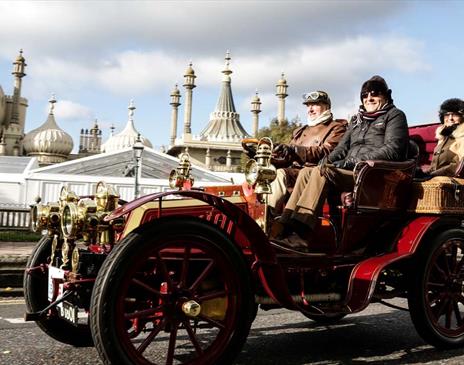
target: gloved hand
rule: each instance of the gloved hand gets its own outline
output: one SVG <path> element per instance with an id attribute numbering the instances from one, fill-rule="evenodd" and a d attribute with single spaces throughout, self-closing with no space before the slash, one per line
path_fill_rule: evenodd
<path id="1" fill-rule="evenodd" d="M 296 146 L 285 144 L 279 144 L 274 148 L 271 159 L 271 163 L 277 168 L 289 167 L 295 159 L 296 153 Z"/>
<path id="2" fill-rule="evenodd" d="M 242 145 L 244 154 L 246 154 L 248 158 L 252 159 L 255 157 L 257 150 L 257 144 L 255 143 L 250 143 Z"/>
<path id="3" fill-rule="evenodd" d="M 274 148 L 273 152 L 273 156 L 280 159 L 289 160 L 293 158 L 295 156 L 296 152 L 296 146 L 287 144 L 279 144 Z"/>
<path id="4" fill-rule="evenodd" d="M 359 161 L 357 158 L 353 157 L 349 157 L 344 160 L 344 163 L 342 168 L 348 170 L 353 170 L 355 166 Z"/>
<path id="5" fill-rule="evenodd" d="M 334 161 L 332 164 L 337 168 L 344 168 L 345 160 L 337 160 L 339 161 Z"/>

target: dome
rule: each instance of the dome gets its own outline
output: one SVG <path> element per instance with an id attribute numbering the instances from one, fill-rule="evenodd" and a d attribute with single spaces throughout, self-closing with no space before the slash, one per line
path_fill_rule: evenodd
<path id="1" fill-rule="evenodd" d="M 140 138 L 143 145 L 147 147 L 152 148 L 151 142 L 145 137 L 141 136 L 139 132 L 135 129 L 134 124 L 133 118 L 135 107 L 132 100 L 129 106 L 129 119 L 124 129 L 119 133 L 115 135 L 110 137 L 102 146 L 102 152 L 112 152 L 119 151 L 126 148 L 133 146 L 136 141 L 138 136 L 140 135 Z"/>
<path id="2" fill-rule="evenodd" d="M 184 77 L 185 76 L 193 76 L 195 75 L 194 71 L 192 67 L 192 62 L 190 62 L 188 68 L 186 69 Z"/>
<path id="3" fill-rule="evenodd" d="M 286 85 L 287 83 L 286 79 L 284 77 L 284 73 L 282 73 L 281 77 L 282 78 L 278 80 L 277 86 L 282 85 Z"/>
<path id="4" fill-rule="evenodd" d="M 55 156 L 58 158 L 47 161 L 52 163 L 64 161 L 71 152 L 73 148 L 73 141 L 70 135 L 61 129 L 57 124 L 53 113 L 55 100 L 53 96 L 50 100 L 50 112 L 44 124 L 26 134 L 23 141 L 24 149 L 27 155 L 36 155 Z"/>

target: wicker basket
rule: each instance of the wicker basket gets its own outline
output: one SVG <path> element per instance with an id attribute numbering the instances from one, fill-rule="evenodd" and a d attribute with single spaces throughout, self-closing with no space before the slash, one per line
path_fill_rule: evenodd
<path id="1" fill-rule="evenodd" d="M 442 213 L 449 214 L 464 214 L 464 179 L 441 176 L 437 176 L 427 181 L 421 182 L 412 182 L 412 197 L 409 206 L 408 211 L 412 212 L 421 213 L 438 214 Z"/>

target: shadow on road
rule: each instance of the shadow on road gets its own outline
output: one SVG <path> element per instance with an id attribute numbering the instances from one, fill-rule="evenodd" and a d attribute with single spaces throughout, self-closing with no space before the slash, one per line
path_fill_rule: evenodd
<path id="1" fill-rule="evenodd" d="M 386 364 L 391 365 L 429 363 L 435 361 L 440 362 L 464 355 L 464 349 L 450 350 L 438 350 L 426 344 L 417 334 L 407 312 L 394 311 L 386 314 L 347 317 L 334 325 L 327 326 L 318 324 L 310 320 L 279 325 L 254 325 L 246 344 L 236 363 L 240 365 L 249 364 L 259 365 L 280 364 L 298 365 L 309 364 L 364 364 L 375 365 Z"/>

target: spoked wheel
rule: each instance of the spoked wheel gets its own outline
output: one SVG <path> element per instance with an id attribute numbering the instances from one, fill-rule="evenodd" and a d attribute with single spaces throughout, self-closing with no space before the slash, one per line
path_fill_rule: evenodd
<path id="1" fill-rule="evenodd" d="M 177 218 L 128 235 L 118 246 L 102 266 L 94 288 L 91 309 L 91 326 L 96 347 L 105 364 L 193 364 L 197 365 L 216 364 L 230 364 L 242 348 L 250 329 L 254 307 L 249 270 L 240 252 L 221 231 L 199 220 Z"/>
<path id="2" fill-rule="evenodd" d="M 418 254 L 408 299 L 411 318 L 418 332 L 425 341 L 437 347 L 446 348 L 458 347 L 464 345 L 464 298 L 463 294 L 464 274 L 464 231 L 453 229 L 442 233 L 429 245 L 424 245 Z"/>
<path id="3" fill-rule="evenodd" d="M 43 236 L 37 244 L 31 254 L 27 263 L 23 284 L 26 308 L 28 312 L 39 312 L 50 304 L 48 300 L 48 266 L 51 255 L 52 238 L 49 236 Z M 92 346 L 93 344 L 90 328 L 88 324 L 80 324 L 76 326 L 57 316 L 48 316 L 36 321 L 37 325 L 48 335 L 61 342 L 78 347 L 85 346 Z"/>

